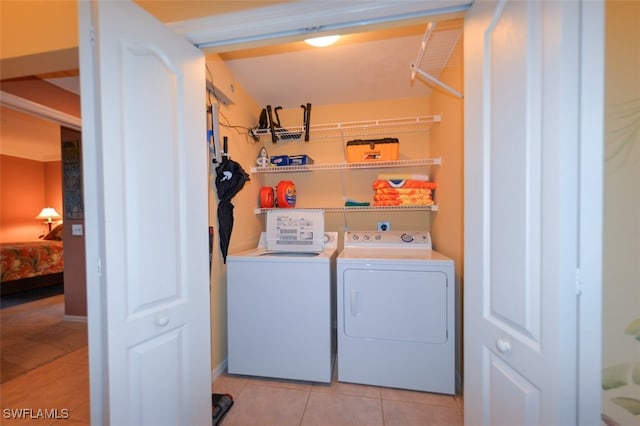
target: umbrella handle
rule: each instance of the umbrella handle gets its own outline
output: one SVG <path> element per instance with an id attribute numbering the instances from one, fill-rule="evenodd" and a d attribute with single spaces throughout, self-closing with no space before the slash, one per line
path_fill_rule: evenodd
<path id="1" fill-rule="evenodd" d="M 223 138 L 223 155 L 226 157 L 228 157 L 228 138 L 229 137 L 225 136 Z"/>

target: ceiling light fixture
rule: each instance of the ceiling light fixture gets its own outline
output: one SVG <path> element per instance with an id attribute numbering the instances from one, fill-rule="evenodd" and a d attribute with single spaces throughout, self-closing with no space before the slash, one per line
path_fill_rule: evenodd
<path id="1" fill-rule="evenodd" d="M 335 43 L 340 37 L 340 35 L 329 35 L 331 36 L 326 36 L 308 39 L 304 40 L 305 42 L 306 43 L 312 46 L 317 47 L 326 47 Z"/>

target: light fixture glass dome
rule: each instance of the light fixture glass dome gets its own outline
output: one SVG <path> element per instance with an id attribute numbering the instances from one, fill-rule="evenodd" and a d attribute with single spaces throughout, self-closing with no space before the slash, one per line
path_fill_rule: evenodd
<path id="1" fill-rule="evenodd" d="M 340 37 L 340 35 L 329 35 L 331 36 L 326 36 L 308 39 L 305 40 L 305 43 L 315 47 L 325 47 L 334 44 Z"/>

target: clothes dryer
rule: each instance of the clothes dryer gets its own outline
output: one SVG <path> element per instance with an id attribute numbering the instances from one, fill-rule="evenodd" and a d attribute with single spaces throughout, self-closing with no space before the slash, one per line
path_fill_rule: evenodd
<path id="1" fill-rule="evenodd" d="M 455 307 L 454 261 L 432 250 L 429 233 L 401 231 L 376 232 L 357 231 L 344 233 L 344 248 L 337 261 L 338 381 L 451 394 L 455 393 Z"/>

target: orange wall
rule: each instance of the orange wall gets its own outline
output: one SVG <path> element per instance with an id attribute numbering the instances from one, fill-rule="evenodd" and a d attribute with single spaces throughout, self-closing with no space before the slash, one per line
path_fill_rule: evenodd
<path id="1" fill-rule="evenodd" d="M 48 206 L 53 207 L 62 215 L 62 196 L 61 161 L 43 162 L 4 155 L 0 155 L 0 242 L 37 240 L 47 229 L 42 221 L 34 219 L 43 207 Z"/>

